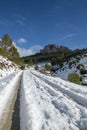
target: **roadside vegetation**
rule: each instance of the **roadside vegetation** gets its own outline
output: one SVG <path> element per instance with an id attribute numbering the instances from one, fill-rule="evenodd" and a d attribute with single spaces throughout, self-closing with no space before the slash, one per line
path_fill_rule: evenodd
<path id="1" fill-rule="evenodd" d="M 68 80 L 71 82 L 78 84 L 81 84 L 81 77 L 76 73 L 70 73 L 68 76 Z"/>

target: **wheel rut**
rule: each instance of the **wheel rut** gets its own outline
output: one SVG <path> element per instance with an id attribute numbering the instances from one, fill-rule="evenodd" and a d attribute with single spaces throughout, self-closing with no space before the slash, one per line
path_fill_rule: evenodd
<path id="1" fill-rule="evenodd" d="M 14 110 L 12 118 L 12 122 L 11 129 L 9 130 L 20 130 L 20 87 L 18 90 L 17 98 L 15 103 Z"/>

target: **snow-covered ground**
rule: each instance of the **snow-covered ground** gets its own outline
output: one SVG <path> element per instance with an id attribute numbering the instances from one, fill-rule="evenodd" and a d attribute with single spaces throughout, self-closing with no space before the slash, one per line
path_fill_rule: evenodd
<path id="1" fill-rule="evenodd" d="M 20 102 L 20 120 L 21 130 L 87 130 L 87 96 L 86 98 L 87 92 L 87 87 L 82 86 L 71 83 L 70 83 L 59 78 L 55 78 L 43 75 L 38 72 L 32 70 L 30 71 L 25 71 L 23 74 L 22 82 L 21 84 L 21 88 L 20 95 L 21 93 Z"/>

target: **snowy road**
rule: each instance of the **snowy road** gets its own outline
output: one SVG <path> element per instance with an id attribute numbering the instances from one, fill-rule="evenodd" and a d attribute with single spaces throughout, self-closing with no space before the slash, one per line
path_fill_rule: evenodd
<path id="1" fill-rule="evenodd" d="M 25 71 L 23 75 L 21 93 L 21 104 L 20 108 L 21 124 L 21 130 L 87 130 L 87 97 L 86 99 L 87 92 L 87 88 L 63 81 L 63 80 L 56 78 L 45 76 L 35 71 Z"/>
<path id="2" fill-rule="evenodd" d="M 12 130 L 13 130 L 13 126 L 14 128 L 16 130 L 17 126 L 20 124 L 19 128 L 17 129 L 24 130 L 87 130 L 87 87 L 80 86 L 61 79 L 60 78 L 52 77 L 47 76 L 33 70 L 29 70 L 31 71 L 24 71 L 23 73 L 23 77 L 21 79 L 22 73 L 22 72 L 14 73 L 1 80 L 0 81 L 0 130 L 10 130 L 12 123 Z M 19 110 L 15 108 L 16 110 L 14 114 L 12 122 L 11 123 L 13 108 L 14 110 L 15 99 L 16 101 L 19 85 L 20 87 L 20 94 L 19 92 L 20 100 L 20 107 L 17 101 L 18 105 L 16 106 L 21 108 Z M 16 120 L 17 113 L 21 114 L 20 115 L 20 119 Z M 18 120 L 20 120 L 19 124 Z M 15 121 L 14 119 L 15 116 Z M 16 124 L 14 123 L 17 122 Z"/>

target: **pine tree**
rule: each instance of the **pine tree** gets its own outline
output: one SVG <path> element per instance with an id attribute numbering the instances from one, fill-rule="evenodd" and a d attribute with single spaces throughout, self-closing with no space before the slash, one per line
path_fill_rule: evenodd
<path id="1" fill-rule="evenodd" d="M 0 43 L 0 54 L 4 56 L 8 57 L 9 60 L 11 60 L 17 64 L 21 66 L 23 66 L 24 62 L 20 57 L 18 52 L 16 48 L 13 44 L 13 42 L 8 34 L 5 34 L 2 39 Z"/>
<path id="2" fill-rule="evenodd" d="M 0 47 L 4 49 L 4 51 L 5 49 L 8 54 L 8 56 L 7 57 L 12 60 L 15 59 L 19 58 L 19 52 L 18 54 L 17 50 L 13 44 L 13 43 L 9 35 L 10 34 L 5 34 L 2 39 L 1 44 L 0 42 Z"/>
<path id="3" fill-rule="evenodd" d="M 2 39 L 1 44 L 0 42 L 0 47 L 6 50 L 6 51 L 10 51 L 8 50 L 10 49 L 12 45 L 12 41 L 9 35 L 7 34 L 5 34 Z"/>
<path id="4" fill-rule="evenodd" d="M 10 57 L 8 58 L 12 60 L 20 58 L 19 57 L 19 53 L 18 53 L 16 48 L 12 45 L 10 49 L 9 50 L 8 56 L 9 55 L 8 57 Z"/>
<path id="5" fill-rule="evenodd" d="M 17 51 L 17 50 L 13 44 L 13 42 L 10 37 L 9 34 L 5 34 L 3 37 L 1 42 L 0 43 L 0 48 L 4 49 L 6 52 L 7 56 L 10 60 L 15 61 L 18 59 L 20 58 L 18 57 L 20 57 L 18 52 Z"/>

